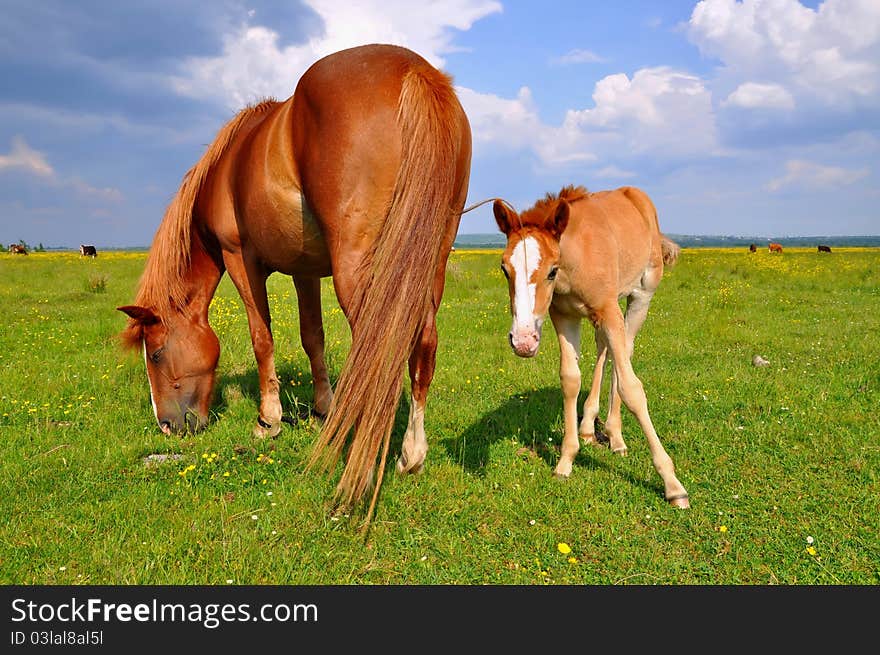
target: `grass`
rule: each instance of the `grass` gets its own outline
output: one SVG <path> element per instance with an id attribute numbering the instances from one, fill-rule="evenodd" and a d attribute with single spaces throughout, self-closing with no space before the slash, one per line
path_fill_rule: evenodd
<path id="1" fill-rule="evenodd" d="M 228 278 L 223 279 L 210 315 L 223 347 L 212 424 L 199 435 L 166 438 L 155 426 L 141 357 L 121 352 L 114 337 L 126 320 L 114 307 L 131 302 L 145 253 L 104 253 L 97 260 L 72 254 L 0 255 L 0 495 L 0 582 L 7 584 L 762 584 L 823 585 L 880 583 L 880 354 L 880 249 L 838 249 L 831 255 L 790 248 L 781 256 L 737 250 L 685 249 L 677 267 L 668 271 L 637 341 L 633 367 L 644 383 L 654 423 L 692 499 L 690 511 L 668 508 L 637 423 L 625 412 L 626 459 L 599 448 L 582 448 L 568 482 L 552 479 L 562 431 L 557 342 L 549 323 L 537 358 L 518 360 L 506 344 L 509 317 L 498 252 L 458 250 L 451 255 L 444 301 L 438 319 L 440 342 L 426 420 L 430 448 L 425 472 L 412 478 L 387 473 L 367 544 L 357 530 L 358 516 L 334 516 L 327 510 L 336 479 L 303 469 L 319 426 L 309 421 L 286 427 L 277 440 L 258 442 L 250 436 L 257 412 L 258 384 L 243 307 Z M 291 280 L 274 274 L 269 283 L 284 411 L 293 414 L 312 400 L 308 363 L 299 345 L 295 297 Z M 323 288 L 328 364 L 335 377 L 349 346 L 348 328 L 327 279 Z M 586 386 L 593 357 L 592 332 L 585 323 L 582 342 Z M 391 447 L 397 457 L 408 407 L 403 399 Z M 751 365 L 755 353 L 771 362 L 762 369 Z M 159 463 L 144 463 L 154 454 L 174 455 Z"/>

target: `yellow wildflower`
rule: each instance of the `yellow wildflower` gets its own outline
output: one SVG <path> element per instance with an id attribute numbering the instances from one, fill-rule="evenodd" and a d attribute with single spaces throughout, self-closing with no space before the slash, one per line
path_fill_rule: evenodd
<path id="1" fill-rule="evenodd" d="M 571 549 L 569 545 L 567 543 L 561 542 L 559 543 L 558 543 L 557 547 L 560 553 L 567 555 L 571 553 Z"/>

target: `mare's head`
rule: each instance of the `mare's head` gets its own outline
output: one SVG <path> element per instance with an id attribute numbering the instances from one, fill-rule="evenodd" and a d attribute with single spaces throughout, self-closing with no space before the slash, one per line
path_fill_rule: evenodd
<path id="1" fill-rule="evenodd" d="M 167 434 L 189 430 L 196 431 L 207 424 L 220 348 L 218 339 L 207 322 L 174 310 L 159 317 L 150 307 L 131 305 L 117 308 L 129 317 L 129 324 L 122 336 L 127 346 L 143 350 L 155 417 L 162 431 Z"/>
<path id="2" fill-rule="evenodd" d="M 569 217 L 569 205 L 565 197 L 548 197 L 520 215 L 501 200 L 496 200 L 492 207 L 498 227 L 507 236 L 507 244 L 502 256 L 501 267 L 508 282 L 512 326 L 508 336 L 510 344 L 516 354 L 522 357 L 532 357 L 537 354 L 540 342 L 541 330 L 552 300 L 559 266 L 560 253 L 559 240 L 568 223 Z"/>

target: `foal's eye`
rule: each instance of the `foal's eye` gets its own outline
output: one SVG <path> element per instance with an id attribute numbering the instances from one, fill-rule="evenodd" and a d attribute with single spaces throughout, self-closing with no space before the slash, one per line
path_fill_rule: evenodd
<path id="1" fill-rule="evenodd" d="M 500 268 L 505 277 L 505 278 L 509 279 L 509 275 L 506 269 L 502 263 L 500 267 Z"/>
<path id="2" fill-rule="evenodd" d="M 165 347 L 161 347 L 151 354 L 153 355 L 149 356 L 153 363 L 158 363 L 161 354 Z"/>
<path id="3" fill-rule="evenodd" d="M 553 266 L 549 272 L 548 277 L 549 280 L 554 280 L 556 279 L 559 267 L 557 266 Z"/>

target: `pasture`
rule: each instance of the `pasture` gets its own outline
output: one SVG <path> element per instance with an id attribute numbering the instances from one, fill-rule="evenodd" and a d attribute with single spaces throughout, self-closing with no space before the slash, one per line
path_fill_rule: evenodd
<path id="1" fill-rule="evenodd" d="M 309 418 L 285 427 L 276 440 L 256 441 L 250 434 L 257 414 L 258 382 L 243 306 L 228 277 L 224 277 L 210 311 L 222 348 L 212 422 L 204 432 L 183 437 L 162 435 L 154 421 L 142 358 L 121 352 L 115 339 L 126 318 L 114 308 L 132 301 L 146 253 L 104 252 L 96 260 L 72 253 L 33 253 L 27 258 L 0 252 L 0 492 L 0 581 L 4 584 L 780 584 L 797 585 L 880 584 L 880 249 L 835 248 L 832 255 L 788 246 L 782 255 L 743 249 L 684 249 L 676 267 L 667 271 L 634 347 L 633 367 L 645 385 L 651 416 L 692 502 L 689 511 L 669 507 L 633 415 L 623 412 L 627 458 L 598 447 L 582 447 L 569 481 L 553 479 L 562 433 L 562 399 L 558 376 L 558 347 L 551 325 L 545 325 L 540 353 L 533 360 L 516 359 L 506 342 L 510 321 L 499 251 L 458 250 L 451 254 L 444 300 L 438 316 L 437 370 L 427 404 L 428 458 L 422 475 L 400 478 L 393 470 L 407 416 L 407 398 L 399 406 L 388 469 L 367 542 L 358 532 L 359 516 L 333 515 L 327 508 L 336 480 L 303 468 L 319 429 Z M 268 280 L 284 414 L 300 414 L 312 399 L 308 361 L 299 344 L 295 295 L 290 279 L 276 274 Z M 328 363 L 334 381 L 349 347 L 348 329 L 327 278 L 323 285 Z M 591 328 L 585 325 L 581 364 L 587 386 L 594 352 Z M 752 366 L 756 353 L 770 365 Z M 160 463 L 149 455 L 172 455 Z"/>

